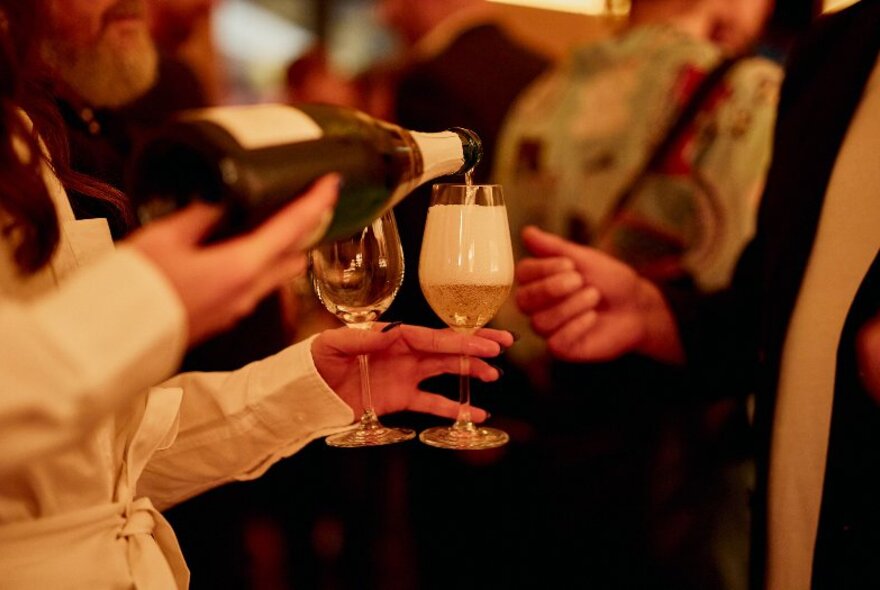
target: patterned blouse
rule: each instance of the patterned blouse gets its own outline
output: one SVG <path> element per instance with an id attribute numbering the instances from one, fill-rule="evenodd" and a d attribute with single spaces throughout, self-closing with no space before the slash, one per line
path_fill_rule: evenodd
<path id="1" fill-rule="evenodd" d="M 646 276 L 661 280 L 690 275 L 704 290 L 724 287 L 741 250 L 753 232 L 755 212 L 770 158 L 777 95 L 782 76 L 780 68 L 768 60 L 752 57 L 738 61 L 713 90 L 704 106 L 678 139 L 662 163 L 643 177 L 634 196 L 620 212 L 607 220 L 618 199 L 638 175 L 698 84 L 723 58 L 718 48 L 663 25 L 635 27 L 618 36 L 577 50 L 563 65 L 537 81 L 522 95 L 506 121 L 496 158 L 495 180 L 504 186 L 514 235 L 526 224 L 535 224 L 570 239 L 600 247 L 635 266 Z"/>

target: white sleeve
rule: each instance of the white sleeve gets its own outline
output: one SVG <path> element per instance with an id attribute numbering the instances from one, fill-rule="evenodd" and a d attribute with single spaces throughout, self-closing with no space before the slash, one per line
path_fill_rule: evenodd
<path id="1" fill-rule="evenodd" d="M 178 375 L 161 386 L 180 388 L 184 391 L 177 437 L 168 448 L 158 451 L 149 462 L 138 483 L 137 495 L 150 497 L 158 508 L 162 509 L 229 481 L 253 479 L 261 475 L 278 460 L 291 455 L 316 438 L 345 429 L 355 420 L 352 410 L 322 379 L 312 362 L 310 338 L 264 360 L 252 363 L 237 371 L 225 373 L 192 372 Z"/>
<path id="2" fill-rule="evenodd" d="M 179 299 L 160 272 L 137 252 L 123 247 L 76 273 L 57 290 L 34 301 L 23 303 L 0 298 L 0 473 L 21 466 L 34 458 L 57 450 L 88 434 L 93 426 L 127 400 L 170 375 L 179 363 L 185 348 L 185 314 Z"/>

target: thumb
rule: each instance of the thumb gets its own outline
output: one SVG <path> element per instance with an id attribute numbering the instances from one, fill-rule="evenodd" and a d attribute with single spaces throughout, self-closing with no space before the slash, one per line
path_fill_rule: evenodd
<path id="1" fill-rule="evenodd" d="M 335 173 L 326 175 L 313 183 L 309 189 L 273 215 L 248 236 L 255 250 L 255 255 L 269 259 L 281 252 L 288 252 L 292 250 L 304 250 L 311 246 L 325 231 L 333 216 L 333 207 L 337 200 L 341 176 Z"/>
<path id="2" fill-rule="evenodd" d="M 223 208 L 217 205 L 212 205 L 204 202 L 196 201 L 180 211 L 158 222 L 164 224 L 174 224 L 174 235 L 183 244 L 195 244 L 201 241 L 219 220 L 223 214 Z"/>
<path id="3" fill-rule="evenodd" d="M 542 230 L 535 226 L 528 226 L 523 229 L 522 234 L 523 243 L 528 250 L 533 256 L 540 257 L 550 257 L 557 256 L 572 257 L 578 246 L 556 235 Z"/>
<path id="4" fill-rule="evenodd" d="M 559 257 L 567 258 L 573 262 L 577 270 L 585 276 L 611 268 L 625 265 L 607 254 L 595 248 L 572 242 L 551 233 L 546 232 L 534 226 L 528 226 L 522 231 L 523 243 L 532 255 L 538 258 Z"/>
<path id="5" fill-rule="evenodd" d="M 537 258 L 551 258 L 555 257 L 566 258 L 572 261 L 577 269 L 581 272 L 588 271 L 593 265 L 602 260 L 605 256 L 594 249 L 562 238 L 556 235 L 542 230 L 535 226 L 526 226 L 522 232 L 523 244 L 532 255 Z"/>

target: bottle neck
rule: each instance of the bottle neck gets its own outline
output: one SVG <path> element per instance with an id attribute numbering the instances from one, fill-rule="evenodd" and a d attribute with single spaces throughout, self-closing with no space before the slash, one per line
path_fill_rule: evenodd
<path id="1" fill-rule="evenodd" d="M 447 175 L 459 173 L 465 162 L 464 149 L 460 135 L 452 130 L 435 133 L 410 132 L 412 137 L 419 149 L 422 159 L 422 168 L 421 173 L 416 180 L 416 185 L 420 185 L 432 179 Z"/>

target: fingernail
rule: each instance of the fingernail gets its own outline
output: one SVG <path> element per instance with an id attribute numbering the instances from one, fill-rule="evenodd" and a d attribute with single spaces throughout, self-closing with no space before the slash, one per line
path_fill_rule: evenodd
<path id="1" fill-rule="evenodd" d="M 388 324 L 380 330 L 382 331 L 380 332 L 388 332 L 402 325 L 404 323 L 401 321 L 395 321 Z"/>
<path id="2" fill-rule="evenodd" d="M 504 375 L 504 370 L 498 366 L 496 365 L 490 364 L 490 366 L 491 366 L 497 370 L 499 374 L 499 378 L 503 377 Z"/>
<path id="3" fill-rule="evenodd" d="M 485 420 L 489 420 L 491 417 L 492 416 L 490 412 L 487 411 Z"/>
<path id="4" fill-rule="evenodd" d="M 341 174 L 337 172 L 327 172 L 324 176 L 317 179 L 317 182 L 325 182 L 333 185 L 333 187 L 337 189 L 341 188 L 342 184 L 343 178 Z"/>
<path id="5" fill-rule="evenodd" d="M 514 331 L 509 331 L 515 343 L 517 341 L 521 338 L 521 336 L 518 332 Z"/>

